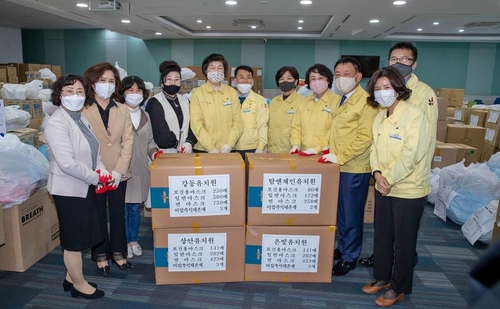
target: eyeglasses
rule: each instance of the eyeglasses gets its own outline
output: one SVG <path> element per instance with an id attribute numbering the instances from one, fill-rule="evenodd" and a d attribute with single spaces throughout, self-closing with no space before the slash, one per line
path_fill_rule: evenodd
<path id="1" fill-rule="evenodd" d="M 75 92 L 74 90 L 65 90 L 63 89 L 62 91 L 65 95 L 70 96 L 75 94 Z M 78 90 L 76 93 L 79 96 L 85 97 L 85 91 L 83 90 Z"/>
<path id="2" fill-rule="evenodd" d="M 407 56 L 397 57 L 394 56 L 389 58 L 389 61 L 394 62 L 398 62 L 405 63 L 413 61 L 414 59 L 406 57 Z"/>

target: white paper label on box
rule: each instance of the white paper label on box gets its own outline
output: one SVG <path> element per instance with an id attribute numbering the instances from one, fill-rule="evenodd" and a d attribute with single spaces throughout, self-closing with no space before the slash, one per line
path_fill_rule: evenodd
<path id="1" fill-rule="evenodd" d="M 319 214 L 320 206 L 321 186 L 322 174 L 269 174 L 265 173 L 263 176 L 263 189 L 262 214 Z"/>
<path id="2" fill-rule="evenodd" d="M 4 102 L 1 98 L 0 100 L 0 134 L 1 134 L 5 135 L 7 130 L 6 129 L 5 111 L 4 108 Z"/>
<path id="3" fill-rule="evenodd" d="M 226 245 L 227 233 L 199 233 L 197 234 L 168 234 L 168 272 L 174 272 L 197 271 L 226 271 L 226 258 L 227 246 Z"/>
<path id="4" fill-rule="evenodd" d="M 181 176 L 169 176 L 169 191 L 170 217 L 214 216 L 221 215 L 230 215 L 230 174 L 222 174 L 220 175 Z"/>
<path id="5" fill-rule="evenodd" d="M 261 272 L 294 272 L 317 273 L 318 269 L 319 252 L 320 236 L 316 235 L 284 235 L 262 234 L 262 257 Z"/>
<path id="6" fill-rule="evenodd" d="M 490 110 L 488 116 L 487 122 L 492 123 L 497 123 L 499 117 L 499 113 L 498 111 Z"/>
<path id="7" fill-rule="evenodd" d="M 469 124 L 473 126 L 477 126 L 478 125 L 479 117 L 478 115 L 470 115 L 470 122 Z"/>
<path id="8" fill-rule="evenodd" d="M 434 156 L 434 162 L 442 162 L 442 157 L 440 156 Z"/>
<path id="9" fill-rule="evenodd" d="M 455 109 L 454 118 L 456 120 L 462 120 L 462 110 L 458 109 Z"/>
<path id="10" fill-rule="evenodd" d="M 257 76 L 262 76 L 262 70 L 260 69 L 258 69 L 256 73 L 257 73 Z"/>
<path id="11" fill-rule="evenodd" d="M 493 142 L 495 134 L 495 130 L 494 129 L 486 128 L 485 139 L 485 140 L 489 140 L 487 141 Z"/>

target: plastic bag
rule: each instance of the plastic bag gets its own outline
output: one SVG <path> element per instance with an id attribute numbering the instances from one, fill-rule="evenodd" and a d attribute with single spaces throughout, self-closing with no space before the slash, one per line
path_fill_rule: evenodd
<path id="1" fill-rule="evenodd" d="M 195 77 L 196 75 L 196 73 L 190 69 L 186 67 L 182 67 L 181 70 L 181 81 L 187 80 Z"/>
<path id="2" fill-rule="evenodd" d="M 436 167 L 437 168 L 432 169 L 430 175 L 430 181 L 431 191 L 427 197 L 427 202 L 432 203 L 430 204 L 435 204 L 437 199 L 437 194 L 439 187 L 439 183 L 440 173 L 441 169 Z"/>
<path id="3" fill-rule="evenodd" d="M 0 139 L 0 203 L 3 204 L 3 208 L 8 208 L 14 205 L 19 204 L 28 199 L 34 190 L 41 187 L 46 186 L 49 170 L 49 163 L 42 153 L 32 146 L 22 143 L 17 136 L 10 134 L 6 134 L 6 136 Z"/>
<path id="4" fill-rule="evenodd" d="M 4 85 L 0 90 L 3 99 L 20 100 L 25 100 L 28 98 L 28 94 L 27 89 L 25 85 L 13 84 L 4 84 Z"/>
<path id="5" fill-rule="evenodd" d="M 42 79 L 48 79 L 52 81 L 53 82 L 55 82 L 57 78 L 55 74 L 49 69 L 48 68 L 44 68 L 39 70 Z"/>
<path id="6" fill-rule="evenodd" d="M 499 200 L 492 200 L 487 206 L 478 208 L 469 218 L 462 227 L 461 229 L 464 235 L 469 242 L 473 245 L 478 240 L 486 244 L 490 244 L 492 239 L 493 230 L 495 222 L 498 206 Z"/>
<path id="7" fill-rule="evenodd" d="M 39 94 L 42 89 L 43 91 L 43 81 L 41 80 L 34 80 L 24 85 L 25 86 L 28 94 L 28 98 L 31 99 L 36 99 Z"/>
<path id="8" fill-rule="evenodd" d="M 494 154 L 486 163 L 494 175 L 495 174 L 500 180 L 500 152 L 498 152 Z"/>
<path id="9" fill-rule="evenodd" d="M 36 98 L 42 100 L 42 102 L 49 102 L 51 99 L 52 89 L 44 89 L 40 90 Z"/>
<path id="10" fill-rule="evenodd" d="M 127 71 L 122 68 L 118 65 L 118 61 L 116 61 L 115 64 L 115 68 L 118 70 L 121 81 L 122 80 L 126 77 L 128 76 Z"/>
<path id="11" fill-rule="evenodd" d="M 154 87 L 153 83 L 149 82 L 145 82 L 145 88 L 150 91 L 151 91 L 155 88 Z"/>
<path id="12" fill-rule="evenodd" d="M 487 206 L 491 200 L 498 200 L 500 196 L 500 181 L 490 170 L 486 164 L 472 164 L 468 167 L 464 167 L 464 159 L 461 162 L 441 169 L 437 199 L 435 206 L 441 209 L 445 206 L 446 216 L 454 222 L 460 225 L 464 224 L 476 209 Z"/>
<path id="13" fill-rule="evenodd" d="M 25 128 L 29 125 L 31 119 L 31 115 L 27 112 L 23 110 L 22 111 L 18 105 L 14 105 L 10 106 L 6 106 L 4 109 L 5 115 L 5 119 L 6 127 L 7 131 L 10 131 L 18 129 Z"/>

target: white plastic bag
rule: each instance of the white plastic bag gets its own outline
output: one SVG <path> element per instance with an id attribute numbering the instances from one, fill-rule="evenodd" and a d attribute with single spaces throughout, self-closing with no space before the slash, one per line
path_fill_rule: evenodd
<path id="1" fill-rule="evenodd" d="M 181 81 L 187 80 L 195 77 L 196 75 L 196 73 L 190 69 L 186 67 L 182 67 L 181 70 Z"/>
<path id="2" fill-rule="evenodd" d="M 25 111 L 20 109 L 19 105 L 14 105 L 10 106 L 6 106 L 4 109 L 5 115 L 5 119 L 6 127 L 7 131 L 10 131 L 18 129 L 25 128 L 29 125 L 31 117 L 29 113 Z"/>
<path id="3" fill-rule="evenodd" d="M 47 102 L 51 100 L 52 89 L 41 89 L 35 99 L 39 99 L 43 101 L 41 102 Z"/>
<path id="4" fill-rule="evenodd" d="M 122 80 L 126 77 L 128 76 L 127 71 L 122 68 L 118 65 L 118 61 L 116 61 L 115 64 L 115 68 L 118 70 L 121 81 Z"/>
<path id="5" fill-rule="evenodd" d="M 437 199 L 437 194 L 439 187 L 439 183 L 440 173 L 441 169 L 437 167 L 431 170 L 430 178 L 430 181 L 431 191 L 427 197 L 427 202 L 432 203 L 430 204 L 435 204 Z"/>
<path id="6" fill-rule="evenodd" d="M 31 99 L 36 99 L 39 94 L 42 89 L 43 91 L 43 81 L 41 80 L 34 80 L 24 85 L 25 86 L 28 94 L 28 98 Z"/>
<path id="7" fill-rule="evenodd" d="M 4 85 L 0 90 L 3 99 L 20 100 L 25 100 L 28 98 L 28 94 L 27 89 L 25 85 L 13 84 L 4 84 Z"/>
<path id="8" fill-rule="evenodd" d="M 41 187 L 46 186 L 49 170 L 49 163 L 42 153 L 32 146 L 22 143 L 17 136 L 10 134 L 6 134 L 4 138 L 0 137 L 0 204 L 3 204 L 3 208 L 8 208 L 14 205 L 19 204 L 28 199 L 33 191 Z"/>
<path id="9" fill-rule="evenodd" d="M 486 163 L 494 175 L 495 174 L 500 180 L 500 152 L 498 152 L 494 154 Z"/>
<path id="10" fill-rule="evenodd" d="M 44 68 L 39 70 L 42 79 L 48 79 L 52 81 L 53 82 L 55 82 L 57 78 L 55 74 L 49 69 L 48 68 Z"/>

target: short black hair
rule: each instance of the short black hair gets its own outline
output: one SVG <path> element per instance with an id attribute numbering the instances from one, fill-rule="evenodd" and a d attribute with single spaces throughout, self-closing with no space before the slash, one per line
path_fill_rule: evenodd
<path id="1" fill-rule="evenodd" d="M 234 72 L 234 76 L 236 77 L 239 70 L 242 70 L 250 72 L 253 78 L 253 72 L 252 68 L 246 65 L 241 65 L 236 68 Z"/>
<path id="2" fill-rule="evenodd" d="M 85 91 L 85 84 L 84 79 L 81 75 L 67 74 L 69 75 L 62 76 L 56 80 L 52 86 L 51 100 L 52 104 L 56 106 L 60 106 L 61 104 L 61 96 L 62 88 L 73 85 L 77 82 L 75 81 L 80 81 Z M 87 104 L 87 99 L 86 102 Z"/>
<path id="3" fill-rule="evenodd" d="M 348 57 L 343 57 L 338 60 L 335 64 L 334 67 L 334 71 L 339 64 L 351 63 L 354 67 L 356 71 L 357 72 L 361 72 L 361 63 L 356 58 L 347 56 Z"/>
<path id="4" fill-rule="evenodd" d="M 211 62 L 215 62 L 217 61 L 223 63 L 224 69 L 224 76 L 228 75 L 227 74 L 228 68 L 228 64 L 224 56 L 220 54 L 212 53 L 214 54 L 211 54 L 206 57 L 205 58 L 202 63 L 202 71 L 205 76 L 206 77 L 207 77 L 207 73 L 206 73 L 208 66 Z"/>
<path id="5" fill-rule="evenodd" d="M 312 73 L 317 73 L 327 78 L 328 82 L 328 88 L 332 88 L 333 76 L 334 76 L 331 70 L 326 66 L 322 64 L 316 63 L 307 70 L 305 80 L 306 85 L 307 83 L 307 88 L 311 90 L 310 85 L 309 75 Z"/>
<path id="6" fill-rule="evenodd" d="M 159 66 L 160 77 L 159 86 L 161 87 L 163 83 L 165 78 L 170 72 L 174 71 L 179 73 L 180 76 L 181 72 L 181 69 L 177 62 L 173 61 L 163 61 Z"/>
<path id="7" fill-rule="evenodd" d="M 377 80 L 383 77 L 387 77 L 391 84 L 394 90 L 398 93 L 397 100 L 408 100 L 411 94 L 411 89 L 407 88 L 404 78 L 399 71 L 392 67 L 393 66 L 389 66 L 380 69 L 375 72 L 370 79 L 367 86 L 367 92 L 369 93 L 369 97 L 367 99 L 367 103 L 373 107 L 377 107 L 380 105 L 376 102 L 374 94 L 374 90 Z"/>
<path id="8" fill-rule="evenodd" d="M 122 87 L 119 92 L 120 94 L 124 99 L 122 103 L 126 102 L 125 101 L 125 91 L 133 87 L 134 84 L 137 84 L 137 87 L 142 90 L 143 94 L 143 100 L 140 104 L 140 106 L 142 106 L 149 95 L 149 91 L 146 89 L 144 81 L 139 77 L 137 76 L 126 76 L 122 81 Z"/>
<path id="9" fill-rule="evenodd" d="M 398 42 L 391 47 L 389 51 L 388 58 L 390 58 L 393 50 L 398 49 L 402 49 L 411 50 L 413 55 L 413 60 L 414 62 L 417 61 L 418 55 L 418 51 L 417 49 L 412 43 L 408 42 Z"/>
<path id="10" fill-rule="evenodd" d="M 276 85 L 279 87 L 279 79 L 288 71 L 297 82 L 299 79 L 299 73 L 297 69 L 295 67 L 291 66 L 282 66 L 277 72 L 275 76 Z"/>

